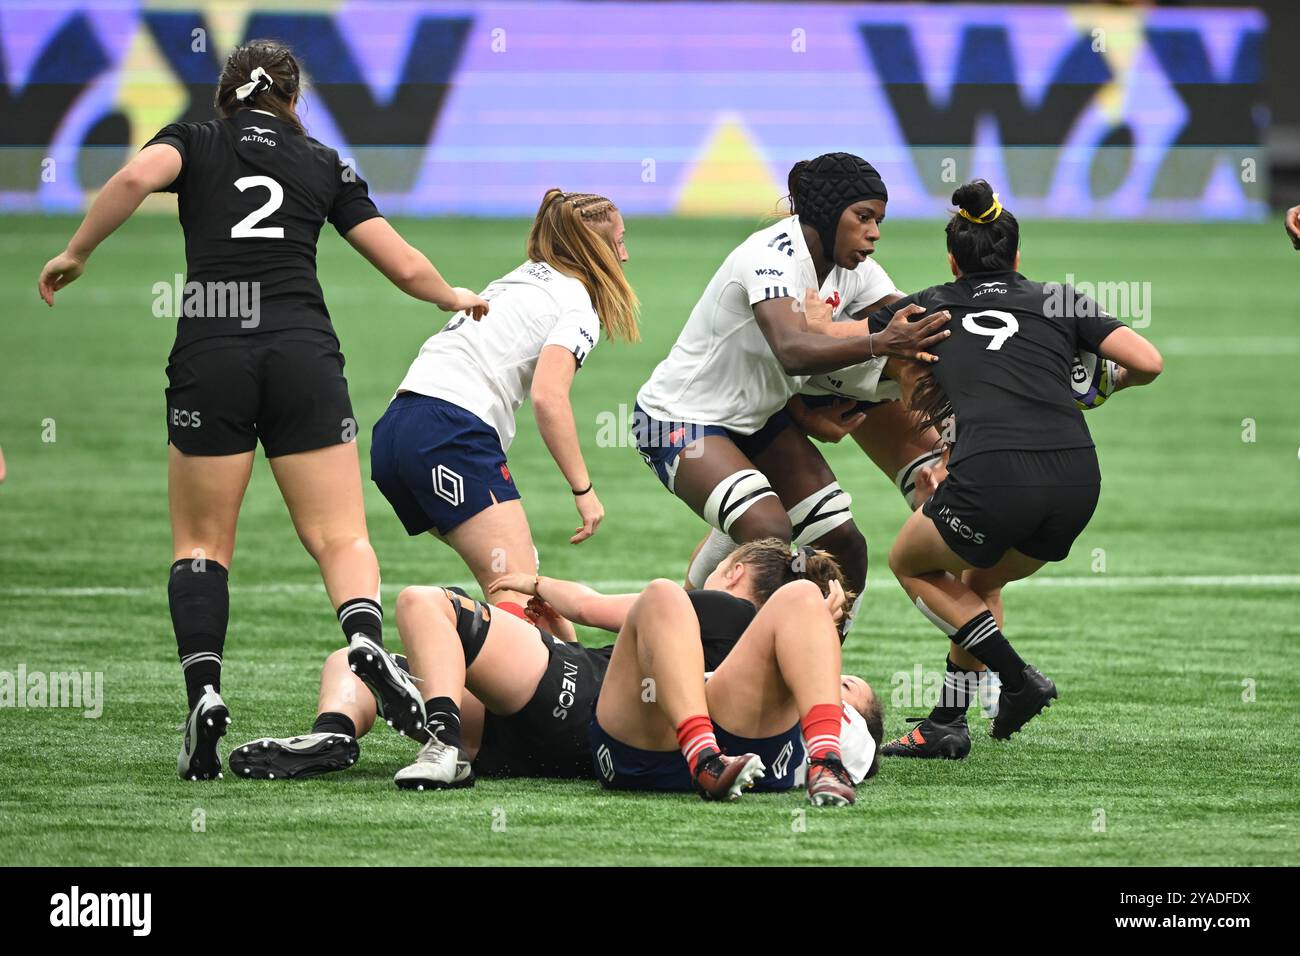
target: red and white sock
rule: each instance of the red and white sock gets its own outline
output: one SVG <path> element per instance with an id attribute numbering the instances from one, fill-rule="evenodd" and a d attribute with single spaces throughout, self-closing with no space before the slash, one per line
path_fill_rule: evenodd
<path id="1" fill-rule="evenodd" d="M 820 704 L 812 707 L 801 720 L 801 730 L 807 745 L 809 759 L 823 759 L 829 756 L 840 757 L 840 737 L 842 718 L 842 704 Z"/>
<path id="2" fill-rule="evenodd" d="M 689 717 L 680 723 L 676 729 L 677 739 L 683 755 L 687 761 L 691 775 L 694 776 L 699 758 L 707 750 L 720 751 L 710 717 L 706 714 Z"/>

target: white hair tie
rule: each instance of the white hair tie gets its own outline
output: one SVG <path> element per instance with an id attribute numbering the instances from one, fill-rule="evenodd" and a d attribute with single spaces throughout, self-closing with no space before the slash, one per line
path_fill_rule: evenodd
<path id="1" fill-rule="evenodd" d="M 269 89 L 273 86 L 271 78 L 262 67 L 256 67 L 251 72 L 249 81 L 236 89 L 236 99 L 241 102 L 245 102 L 251 99 L 259 93 Z"/>

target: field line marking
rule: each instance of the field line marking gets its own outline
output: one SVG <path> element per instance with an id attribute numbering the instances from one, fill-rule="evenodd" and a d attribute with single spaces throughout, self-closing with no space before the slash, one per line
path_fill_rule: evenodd
<path id="1" fill-rule="evenodd" d="M 1300 574 L 1200 575 L 1146 575 L 1124 576 L 1097 574 L 1081 576 L 1050 576 L 1034 577 L 1007 585 L 1012 588 L 1108 588 L 1131 589 L 1185 588 L 1300 588 Z M 150 587 L 0 587 L 0 597 L 133 597 L 162 595 L 165 589 L 161 585 Z M 324 594 L 324 585 L 309 583 L 269 583 L 231 586 L 233 594 Z M 609 579 L 583 582 L 598 590 L 610 592 L 638 590 L 648 582 L 638 579 Z M 889 586 L 890 579 L 872 577 L 869 582 L 872 588 Z M 404 585 L 385 585 L 382 590 L 385 595 L 396 595 Z M 474 581 L 447 582 L 470 590 L 478 587 Z"/>

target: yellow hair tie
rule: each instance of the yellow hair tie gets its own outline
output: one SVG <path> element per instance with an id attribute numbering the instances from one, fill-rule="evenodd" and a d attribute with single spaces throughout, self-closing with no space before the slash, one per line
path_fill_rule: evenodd
<path id="1" fill-rule="evenodd" d="M 978 216 L 972 216 L 963 208 L 959 208 L 958 214 L 964 218 L 976 224 L 988 224 L 996 220 L 1000 215 L 1003 208 L 995 193 L 993 203 L 985 212 Z"/>

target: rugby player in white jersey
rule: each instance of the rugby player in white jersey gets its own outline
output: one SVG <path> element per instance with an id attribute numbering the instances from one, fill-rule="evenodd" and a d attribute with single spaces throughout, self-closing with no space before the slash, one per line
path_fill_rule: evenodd
<path id="1" fill-rule="evenodd" d="M 899 400 L 902 396 L 895 379 L 908 363 L 875 359 L 855 367 L 806 378 L 776 419 L 790 424 L 773 436 L 764 457 L 779 462 L 786 459 L 799 461 L 802 473 L 789 480 L 802 483 L 809 494 L 790 510 L 795 542 L 811 541 L 810 526 L 848 520 L 851 496 L 834 482 L 834 476 L 802 454 L 808 438 L 835 444 L 848 435 L 896 487 L 913 510 L 928 496 L 936 479 L 941 477 L 942 439 L 935 429 L 927 426 Z M 816 305 L 810 297 L 805 307 L 810 326 L 829 334 L 843 333 L 853 322 L 904 297 L 873 258 L 852 270 L 867 277 L 866 288 L 853 309 L 841 308 L 845 294 L 828 280 Z M 689 587 L 699 587 L 718 562 L 735 547 L 735 542 L 715 528 L 697 545 L 691 557 L 686 578 Z M 788 178 L 790 214 L 800 213 L 797 196 L 807 160 L 794 165 Z"/>
<path id="2" fill-rule="evenodd" d="M 604 515 L 584 460 L 568 394 L 575 376 L 597 344 L 602 331 L 619 340 L 638 341 L 637 300 L 622 271 L 628 258 L 622 217 L 613 202 L 602 196 L 551 189 L 546 192 L 527 238 L 527 261 L 482 291 L 499 321 L 488 333 L 461 313 L 425 342 L 372 435 L 371 476 L 411 536 L 429 532 L 442 539 L 460 555 L 486 594 L 487 583 L 504 571 L 536 572 L 538 553 L 505 455 L 516 433 L 515 413 L 530 396 L 541 436 L 572 491 L 581 523 L 569 541 L 577 545 L 595 533 Z M 381 705 L 405 679 L 389 655 L 362 652 L 349 658 L 356 673 L 371 687 Z M 420 729 L 423 708 L 403 706 L 400 713 L 384 715 L 403 733 Z M 515 613 L 523 614 L 518 595 L 500 594 L 497 600 Z"/>
<path id="3" fill-rule="evenodd" d="M 834 338 L 810 328 L 804 311 L 829 299 L 832 317 L 861 315 L 898 291 L 883 270 L 871 261 L 887 202 L 886 188 L 872 165 L 850 154 L 832 153 L 798 165 L 790 180 L 798 212 L 752 235 L 727 257 L 702 295 L 670 353 L 638 393 L 634 426 L 641 454 L 665 486 L 717 530 L 738 543 L 771 536 L 829 550 L 843 567 L 849 589 L 861 593 L 866 577 L 866 541 L 853 523 L 848 500 L 816 446 L 793 425 L 785 405 L 812 377 L 846 369 L 878 380 L 886 356 L 932 361 L 926 347 L 944 339 L 946 315 L 938 314 L 917 322 L 896 323 L 872 337 Z"/>
<path id="4" fill-rule="evenodd" d="M 505 459 L 516 432 L 515 412 L 531 396 L 540 433 L 571 489 L 582 524 L 570 540 L 577 544 L 594 534 L 604 514 L 583 459 L 569 399 L 570 384 L 604 333 L 618 339 L 638 341 L 636 297 L 621 271 L 628 258 L 622 218 L 613 202 L 603 197 L 551 189 L 545 195 L 528 237 L 526 262 L 482 291 L 501 320 L 488 334 L 460 314 L 424 343 L 373 436 L 372 477 L 412 535 L 433 531 L 459 553 L 482 586 L 503 570 L 533 570 L 536 558 L 526 516 Z"/>

